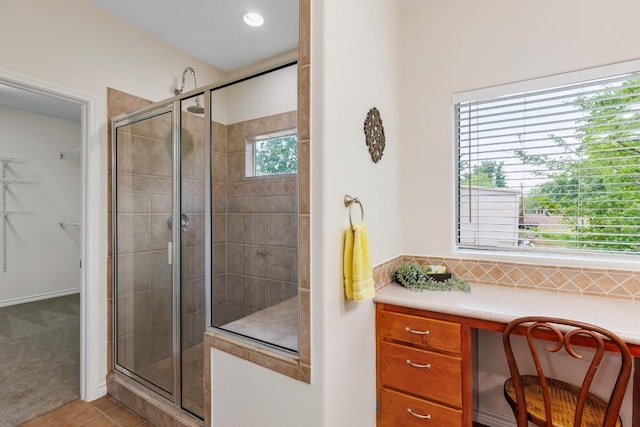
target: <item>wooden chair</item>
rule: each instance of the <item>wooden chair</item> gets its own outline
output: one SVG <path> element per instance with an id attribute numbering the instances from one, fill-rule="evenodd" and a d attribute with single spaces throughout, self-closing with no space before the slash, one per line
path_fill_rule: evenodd
<path id="1" fill-rule="evenodd" d="M 590 324 L 563 319 L 544 317 L 522 317 L 514 320 L 508 324 L 503 334 L 503 341 L 511 376 L 504 384 L 504 394 L 514 413 L 518 427 L 528 427 L 528 420 L 539 426 L 548 427 L 606 427 L 623 426 L 619 416 L 619 412 L 632 369 L 632 360 L 628 347 L 618 336 L 607 330 Z M 582 359 L 573 346 L 585 346 L 595 348 L 595 353 L 580 387 L 545 376 L 535 344 L 533 339 L 542 339 L 552 342 L 546 350 L 555 353 L 564 348 L 573 358 Z M 606 349 L 619 354 L 621 359 L 621 366 L 607 402 L 589 392 L 590 387 Z M 521 375 L 511 346 L 511 335 L 525 335 L 538 375 Z"/>

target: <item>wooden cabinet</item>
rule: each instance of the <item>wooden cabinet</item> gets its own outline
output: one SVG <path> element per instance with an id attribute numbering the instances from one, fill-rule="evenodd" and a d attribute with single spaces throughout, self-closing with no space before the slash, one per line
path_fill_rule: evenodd
<path id="1" fill-rule="evenodd" d="M 471 402 L 472 392 L 471 332 L 469 328 L 441 314 L 386 304 L 377 304 L 377 375 L 378 427 L 411 427 L 416 426 L 447 427 L 472 426 Z"/>
<path id="2" fill-rule="evenodd" d="M 454 409 L 424 399 L 416 398 L 410 395 L 392 390 L 387 388 L 382 388 L 380 392 L 380 418 L 378 426 L 410 427 L 439 426 L 445 427 L 462 426 L 462 411 L 459 409 Z"/>

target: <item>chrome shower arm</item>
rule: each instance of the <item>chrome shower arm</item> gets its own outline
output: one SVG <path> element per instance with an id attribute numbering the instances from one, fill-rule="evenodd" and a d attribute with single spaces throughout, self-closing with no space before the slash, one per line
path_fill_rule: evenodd
<path id="1" fill-rule="evenodd" d="M 185 85 L 185 77 L 188 72 L 189 72 L 193 75 L 195 88 L 197 88 L 198 87 L 197 82 L 197 73 L 194 68 L 190 67 L 186 67 L 182 74 L 181 83 L 181 85 L 180 89 L 175 89 L 174 92 L 175 95 L 181 94 L 183 92 Z"/>
<path id="2" fill-rule="evenodd" d="M 190 67 L 186 67 L 182 74 L 182 78 L 181 85 L 180 89 L 175 89 L 173 94 L 178 95 L 183 92 L 185 85 L 185 77 L 188 72 L 192 74 L 194 79 L 195 89 L 199 88 L 198 87 L 197 82 L 197 74 L 194 68 Z M 205 110 L 200 103 L 198 96 L 195 96 L 195 106 L 191 106 L 187 107 L 187 111 L 191 113 L 200 114 L 204 114 Z"/>

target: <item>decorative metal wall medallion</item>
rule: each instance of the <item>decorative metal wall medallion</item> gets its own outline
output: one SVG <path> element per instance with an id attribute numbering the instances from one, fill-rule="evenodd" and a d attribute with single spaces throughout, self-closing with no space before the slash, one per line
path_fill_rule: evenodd
<path id="1" fill-rule="evenodd" d="M 375 164 L 381 159 L 385 146 L 385 136 L 382 121 L 378 109 L 374 107 L 375 108 L 370 109 L 364 123 L 364 131 L 367 145 L 373 161 Z"/>

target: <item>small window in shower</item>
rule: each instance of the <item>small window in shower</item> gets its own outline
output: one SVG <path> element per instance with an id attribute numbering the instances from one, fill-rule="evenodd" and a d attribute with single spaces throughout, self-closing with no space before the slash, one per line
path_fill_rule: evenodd
<path id="1" fill-rule="evenodd" d="M 246 154 L 245 158 L 246 166 L 246 176 L 251 177 L 277 175 L 296 173 L 298 165 L 297 158 L 297 129 L 292 129 L 286 131 L 254 137 L 249 140 L 246 145 Z"/>

